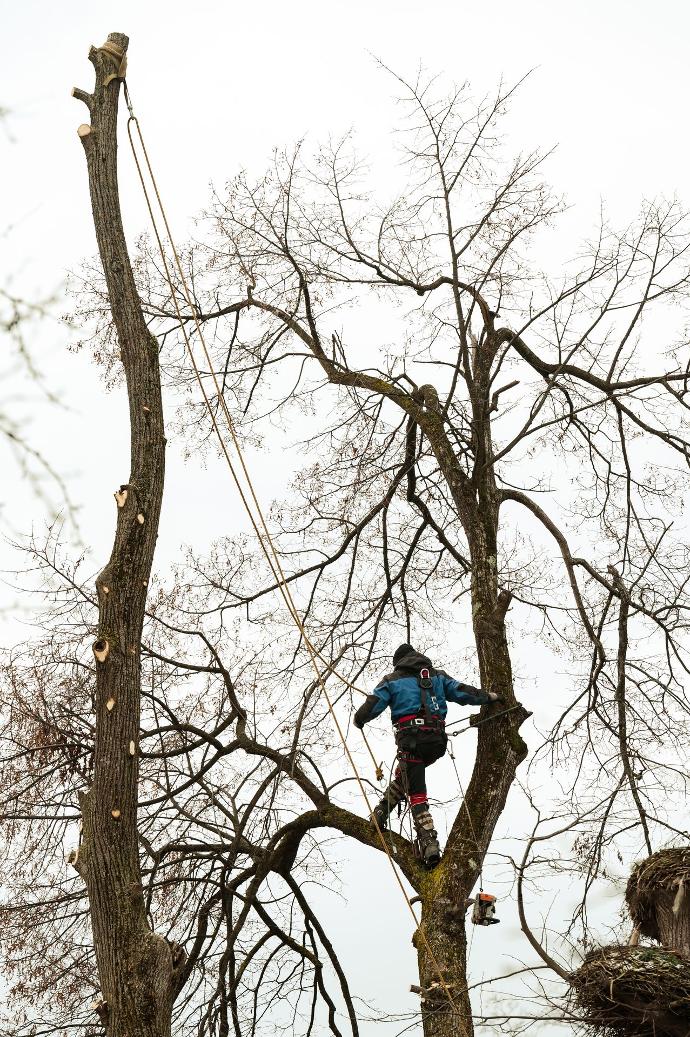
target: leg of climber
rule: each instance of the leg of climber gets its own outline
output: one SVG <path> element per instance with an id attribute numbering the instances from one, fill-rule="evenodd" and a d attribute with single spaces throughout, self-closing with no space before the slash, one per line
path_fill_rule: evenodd
<path id="1" fill-rule="evenodd" d="M 381 800 L 374 810 L 373 815 L 379 828 L 383 831 L 387 826 L 390 815 L 398 804 L 404 800 L 405 795 L 401 770 L 399 765 L 396 769 L 393 779 L 386 790 Z"/>
<path id="2" fill-rule="evenodd" d="M 423 730 L 417 735 L 415 752 L 420 761 L 419 765 L 413 765 L 408 772 L 409 778 L 409 799 L 423 863 L 429 870 L 439 863 L 441 856 L 440 847 L 432 816 L 429 810 L 426 783 L 426 768 L 430 766 L 444 755 L 447 747 L 447 738 L 444 732 Z"/>
<path id="3" fill-rule="evenodd" d="M 408 796 L 422 859 L 426 867 L 432 868 L 439 863 L 441 855 L 439 843 L 432 816 L 429 811 L 426 784 L 426 767 L 437 760 L 444 754 L 446 745 L 445 736 L 432 732 L 421 731 L 414 734 L 403 732 L 398 737 L 398 754 L 405 792 Z"/>

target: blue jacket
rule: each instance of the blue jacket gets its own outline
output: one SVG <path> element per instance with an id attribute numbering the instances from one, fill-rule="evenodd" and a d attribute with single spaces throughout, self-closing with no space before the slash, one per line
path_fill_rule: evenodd
<path id="1" fill-rule="evenodd" d="M 457 681 L 442 670 L 434 669 L 429 658 L 412 651 L 401 659 L 393 672 L 383 678 L 355 714 L 355 724 L 359 727 L 374 719 L 390 706 L 393 724 L 403 717 L 423 714 L 419 673 L 422 668 L 429 668 L 432 686 L 428 693 L 430 711 L 433 716 L 445 719 L 447 712 L 447 703 L 452 702 L 462 705 L 482 705 L 489 702 L 489 696 L 481 690 Z"/>

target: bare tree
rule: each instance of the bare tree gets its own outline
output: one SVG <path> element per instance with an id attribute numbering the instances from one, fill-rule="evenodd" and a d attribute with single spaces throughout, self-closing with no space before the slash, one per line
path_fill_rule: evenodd
<path id="1" fill-rule="evenodd" d="M 561 208 L 538 177 L 543 156 L 533 152 L 500 164 L 494 127 L 513 93 L 509 89 L 473 109 L 463 89 L 439 100 L 434 82 L 401 83 L 408 108 L 404 145 L 409 178 L 404 196 L 384 205 L 370 200 L 346 141 L 322 150 L 310 161 L 298 151 L 281 157 L 258 184 L 239 177 L 213 202 L 207 280 L 195 265 L 197 322 L 231 323 L 227 332 L 215 328 L 216 364 L 229 399 L 243 407 L 248 430 L 258 427 L 263 413 L 281 414 L 322 392 L 336 416 L 316 437 L 320 458 L 299 482 L 303 503 L 284 526 L 284 546 L 295 580 L 307 585 L 305 615 L 323 643 L 368 662 L 386 619 L 398 616 L 406 632 L 439 610 L 437 592 L 469 595 L 481 683 L 515 707 L 505 618 L 510 599 L 518 593 L 580 661 L 590 656 L 589 675 L 548 742 L 562 748 L 586 729 L 596 761 L 599 733 L 614 740 L 614 761 L 597 761 L 614 783 L 608 804 L 630 804 L 649 851 L 651 815 L 666 833 L 680 830 L 647 801 L 660 780 L 639 737 L 643 727 L 657 739 L 687 717 L 682 685 L 687 665 L 682 639 L 687 618 L 687 542 L 673 534 L 673 512 L 681 509 L 687 470 L 687 366 L 681 358 L 683 322 L 668 321 L 663 303 L 686 304 L 688 289 L 688 221 L 676 202 L 645 204 L 638 221 L 620 233 L 605 224 L 559 281 L 542 276 L 528 255 Z M 520 707 L 478 729 L 477 767 L 450 830 L 444 862 L 431 887 L 409 874 L 423 904 L 423 929 L 461 1004 L 459 1017 L 444 998 L 423 1005 L 425 1032 L 446 1034 L 471 1025 L 465 978 L 464 926 L 448 925 L 447 905 L 464 905 L 526 749 L 517 732 L 526 712 Z M 544 559 L 514 552 L 515 536 L 527 542 L 541 531 L 541 544 L 555 547 L 570 598 L 542 590 Z M 382 308 L 406 347 L 372 351 L 370 340 Z M 335 325 L 337 309 L 366 304 L 368 321 L 350 336 Z M 241 562 L 226 581 L 222 609 L 257 601 L 258 594 L 237 591 Z M 654 312 L 669 342 L 656 359 L 645 349 L 643 333 Z M 429 991 L 437 980 L 425 941 L 418 940 L 421 988 Z M 637 654 L 629 657 L 629 627 L 634 621 Z M 434 382 L 420 384 L 421 363 L 434 372 Z M 664 772 L 677 789 L 676 758 Z M 629 705 L 630 688 L 637 688 L 642 704 Z M 151 313 L 164 318 L 165 307 L 152 302 Z M 671 721 L 666 698 L 679 708 Z M 566 458 L 569 482 L 558 473 Z"/>
<path id="2" fill-rule="evenodd" d="M 514 695 L 513 656 L 518 636 L 543 639 L 572 661 L 572 698 L 538 750 L 567 774 L 566 794 L 549 800 L 551 845 L 576 836 L 556 866 L 582 880 L 583 897 L 557 951 L 531 929 L 522 892 L 528 877 L 554 860 L 531 857 L 543 834 L 536 831 L 518 868 L 522 923 L 533 950 L 559 980 L 560 1000 L 538 990 L 539 1012 L 525 1020 L 513 1007 L 479 1019 L 501 1028 L 547 1018 L 582 1021 L 566 1004 L 576 926 L 587 932 L 587 896 L 609 853 L 651 853 L 657 839 L 687 839 L 668 807 L 684 790 L 687 543 L 675 520 L 687 482 L 687 379 L 682 328 L 689 283 L 687 220 L 676 202 L 647 204 L 637 221 L 620 233 L 602 222 L 597 234 L 555 278 L 541 274 L 536 258 L 562 206 L 543 185 L 538 152 L 506 160 L 496 129 L 514 90 L 474 106 L 466 87 L 441 97 L 437 82 L 420 79 L 402 86 L 406 184 L 394 200 L 370 198 L 348 140 L 315 153 L 282 155 L 258 184 L 241 175 L 213 199 L 206 240 L 184 253 L 194 302 L 178 316 L 158 261 L 144 250 L 137 268 L 147 315 L 161 335 L 166 376 L 174 387 L 189 384 L 179 331 L 205 328 L 215 373 L 243 441 L 258 442 L 262 433 L 301 412 L 311 424 L 308 462 L 270 518 L 290 587 L 335 690 L 338 672 L 364 685 L 400 634 L 440 650 L 457 614 L 471 624 L 481 685 L 504 698 L 504 707 L 484 707 L 476 725 L 476 759 L 465 797 L 453 801 L 444 859 L 431 874 L 421 868 L 404 834 L 386 834 L 387 845 L 422 908 L 418 932 L 420 1011 L 425 1037 L 473 1032 L 464 912 L 527 750 L 519 729 L 529 713 Z M 172 1014 L 179 1032 L 221 1035 L 281 1029 L 311 1034 L 323 1018 L 331 1033 L 359 1032 L 358 1012 L 335 947 L 309 902 L 308 886 L 329 873 L 323 840 L 334 832 L 382 852 L 380 837 L 350 793 L 352 785 L 304 644 L 256 538 L 222 540 L 205 558 L 190 554 L 171 585 L 150 599 L 143 637 L 142 730 L 120 733 L 142 747 L 138 852 L 134 840 L 136 780 L 128 770 L 128 827 L 103 814 L 104 831 L 129 832 L 127 868 L 140 868 L 143 893 L 131 910 L 188 955 L 165 996 L 179 994 Z M 3 781 L 15 839 L 51 852 L 93 767 L 96 788 L 106 671 L 96 664 L 95 733 L 76 724 L 61 684 L 90 701 L 95 676 L 82 651 L 96 608 L 114 607 L 110 580 L 96 602 L 52 545 L 32 549 L 61 606 L 42 642 L 15 654 L 7 668 L 8 723 Z M 48 889 L 38 908 L 19 896 L 7 913 L 23 955 L 51 933 L 74 948 L 69 921 L 81 935 L 87 906 L 69 881 L 59 895 Z M 91 954 L 87 939 L 66 970 L 79 1005 L 86 1003 Z M 209 434 L 206 412 L 184 401 L 176 422 L 190 443 Z M 54 1012 L 45 1028 L 66 1033 L 64 1015 Z M 205 369 L 211 409 L 222 409 Z M 107 809 L 119 774 L 101 791 Z M 58 923 L 47 926 L 47 908 L 58 903 Z M 38 678 L 42 692 L 38 705 L 27 691 Z M 106 320 L 99 349 L 112 349 Z"/>

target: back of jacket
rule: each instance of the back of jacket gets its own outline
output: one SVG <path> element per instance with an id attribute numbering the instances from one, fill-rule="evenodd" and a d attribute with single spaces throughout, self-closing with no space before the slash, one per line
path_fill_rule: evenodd
<path id="1" fill-rule="evenodd" d="M 422 668 L 429 668 L 432 684 L 428 692 L 429 713 L 440 719 L 446 719 L 448 701 L 459 704 L 482 705 L 489 701 L 488 695 L 455 680 L 442 670 L 435 669 L 429 658 L 416 652 L 410 652 L 398 662 L 394 671 L 384 677 L 357 712 L 356 719 L 364 724 L 379 715 L 387 708 L 391 708 L 392 722 L 396 722 L 406 717 L 423 715 L 423 708 L 419 675 Z"/>

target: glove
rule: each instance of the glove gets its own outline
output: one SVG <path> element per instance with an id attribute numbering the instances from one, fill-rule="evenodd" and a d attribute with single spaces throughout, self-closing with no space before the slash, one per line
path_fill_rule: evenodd
<path id="1" fill-rule="evenodd" d="M 377 704 L 378 700 L 374 695 L 368 695 L 365 701 L 354 714 L 353 723 L 361 731 L 370 718 L 373 707 Z"/>
<path id="2" fill-rule="evenodd" d="M 496 703 L 504 703 L 505 699 L 501 696 L 494 692 L 488 692 L 489 702 Z"/>

